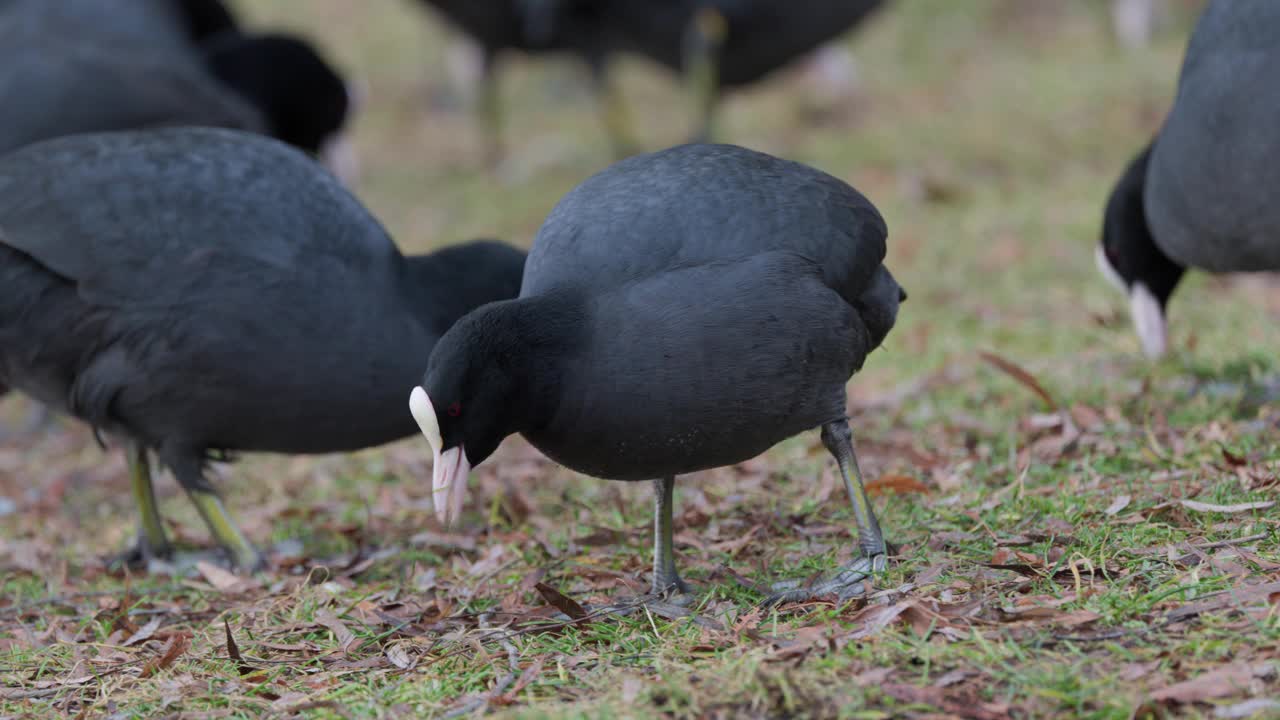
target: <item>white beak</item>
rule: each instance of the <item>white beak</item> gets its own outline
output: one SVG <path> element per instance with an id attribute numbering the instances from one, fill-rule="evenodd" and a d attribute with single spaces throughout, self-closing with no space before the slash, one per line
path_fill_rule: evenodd
<path id="1" fill-rule="evenodd" d="M 411 412 L 433 451 L 433 504 L 438 519 L 446 528 L 461 515 L 468 477 L 471 466 L 461 445 L 444 451 L 437 415 L 430 398 L 422 387 L 415 387 L 411 393 L 409 404 Z"/>
<path id="2" fill-rule="evenodd" d="M 1159 302 L 1144 283 L 1140 281 L 1134 283 L 1132 288 L 1127 288 L 1124 280 L 1108 260 L 1100 244 L 1095 249 L 1095 260 L 1099 270 L 1111 284 L 1129 295 L 1132 320 L 1144 352 L 1148 358 L 1155 359 L 1160 357 L 1167 351 L 1167 333 L 1164 312 Z"/>
<path id="3" fill-rule="evenodd" d="M 1133 322 L 1145 354 L 1151 359 L 1156 359 L 1164 355 L 1167 349 L 1167 333 L 1164 312 L 1159 302 L 1143 282 L 1135 282 L 1130 293 L 1130 305 Z"/>
<path id="4" fill-rule="evenodd" d="M 1122 292 L 1128 293 L 1127 284 L 1108 260 L 1101 244 L 1095 246 L 1095 261 L 1099 270 L 1106 280 L 1113 286 Z"/>
<path id="5" fill-rule="evenodd" d="M 436 454 L 433 467 L 433 501 L 437 518 L 443 526 L 448 527 L 461 516 L 470 466 L 462 445 Z"/>

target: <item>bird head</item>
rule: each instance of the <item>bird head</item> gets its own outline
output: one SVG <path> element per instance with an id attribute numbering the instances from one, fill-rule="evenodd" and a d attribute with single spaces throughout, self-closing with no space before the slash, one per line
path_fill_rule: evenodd
<path id="1" fill-rule="evenodd" d="M 207 66 L 219 80 L 246 99 L 264 115 L 274 137 L 318 157 L 346 182 L 356 173 L 356 162 L 351 147 L 343 142 L 343 131 L 362 98 L 363 90 L 358 84 L 348 84 L 311 44 L 301 38 L 284 34 L 241 34 L 234 30 L 215 35 L 202 46 Z"/>
<path id="2" fill-rule="evenodd" d="M 1166 306 L 1185 269 L 1167 256 L 1156 244 L 1144 208 L 1144 192 L 1150 145 L 1132 160 L 1113 190 L 1106 206 L 1101 241 L 1095 250 L 1095 258 L 1100 271 L 1109 281 L 1128 296 L 1132 320 L 1145 354 L 1152 359 L 1162 356 L 1167 350 Z"/>
<path id="3" fill-rule="evenodd" d="M 470 470 L 483 462 L 494 452 L 505 437 L 513 432 L 521 409 L 512 365 L 521 355 L 513 350 L 511 329 L 503 325 L 502 308 L 515 300 L 488 304 L 462 318 L 442 337 L 433 350 L 422 383 L 410 392 L 409 409 L 433 452 L 433 498 L 436 516 L 446 527 L 460 517 Z"/>

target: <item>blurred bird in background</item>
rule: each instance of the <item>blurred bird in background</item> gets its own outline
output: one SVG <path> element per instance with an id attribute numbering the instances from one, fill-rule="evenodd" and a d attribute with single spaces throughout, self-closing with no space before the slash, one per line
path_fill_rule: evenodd
<path id="1" fill-rule="evenodd" d="M 351 182 L 358 174 L 358 158 L 344 134 L 357 105 L 357 94 L 311 43 L 295 35 L 244 30 L 222 0 L 132 0 L 123 3 L 94 0 L 6 0 L 0 3 L 0 105 L 6 109 L 0 120 L 0 154 L 49 138 L 81 133 L 183 125 L 212 126 L 244 130 L 276 137 L 317 157 L 341 179 Z M 48 424 L 53 418 L 45 408 L 36 405 L 9 431 L 0 430 L 0 441 L 11 435 L 24 435 Z M 0 398 L 8 392 L 0 386 Z"/>
<path id="2" fill-rule="evenodd" d="M 497 91 L 496 68 L 502 56 L 512 50 L 532 54 L 568 54 L 584 61 L 590 72 L 601 119 L 617 158 L 639 151 L 633 124 L 610 70 L 619 55 L 632 55 L 649 60 L 677 74 L 687 91 L 692 140 L 715 141 L 717 108 L 724 93 L 760 82 L 779 70 L 808 58 L 812 69 L 828 82 L 828 87 L 849 86 L 854 73 L 847 53 L 833 44 L 885 5 L 885 0 L 786 0 L 421 0 L 480 47 L 478 69 L 468 68 L 464 53 L 454 48 L 448 54 L 455 78 L 476 77 L 479 87 L 475 100 L 485 136 L 486 158 L 493 163 L 502 156 L 501 136 L 504 120 Z"/>

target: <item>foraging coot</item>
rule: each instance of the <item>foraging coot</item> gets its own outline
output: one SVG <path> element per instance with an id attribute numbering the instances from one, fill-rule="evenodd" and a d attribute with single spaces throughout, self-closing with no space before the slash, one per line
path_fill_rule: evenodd
<path id="1" fill-rule="evenodd" d="M 1274 81 L 1280 74 L 1280 4 L 1269 0 L 1211 0 L 1198 21 L 1186 50 L 1174 104 L 1157 136 L 1129 164 L 1109 198 L 1096 257 L 1103 274 L 1129 296 L 1134 324 L 1145 353 L 1153 359 L 1167 350 L 1166 305 L 1187 267 L 1220 273 L 1280 270 L 1280 206 L 1275 202 L 1273 188 L 1280 185 L 1280 86 Z"/>
<path id="2" fill-rule="evenodd" d="M 626 129 L 625 110 L 606 76 L 609 56 L 630 51 L 681 74 L 689 87 L 696 125 L 695 138 L 702 141 L 713 140 L 716 109 L 723 90 L 750 85 L 851 30 L 885 4 L 883 0 L 630 0 L 524 0 L 531 25 L 546 28 L 542 34 L 561 43 L 581 45 L 589 39 L 596 51 L 597 85 L 606 92 L 606 116 L 614 128 Z"/>
<path id="3" fill-rule="evenodd" d="M 568 51 L 582 58 L 591 67 L 603 118 L 616 154 L 624 157 L 636 148 L 625 106 L 608 73 L 613 56 L 632 51 L 683 75 L 690 88 L 697 127 L 694 137 L 705 142 L 713 138 L 716 107 L 723 90 L 751 84 L 849 31 L 884 5 L 885 0 L 595 0 L 422 0 L 477 40 L 483 49 L 482 106 L 490 138 L 496 138 L 499 122 L 492 66 L 502 51 L 512 49 L 533 52 Z"/>
<path id="4" fill-rule="evenodd" d="M 97 0 L 17 0 L 0 6 L 0 101 L 8 109 L 0 119 L 0 153 L 31 142 L 69 134 L 173 125 L 217 126 L 269 134 L 320 157 L 341 175 L 351 175 L 350 150 L 339 141 L 352 109 L 353 98 L 343 80 L 311 44 L 291 35 L 241 32 L 227 9 L 217 0 L 141 0 L 124 3 L 103 3 Z"/>
<path id="5" fill-rule="evenodd" d="M 6 22 L 36 22 L 44 25 L 54 23 L 85 41 L 102 41 L 125 47 L 136 44 L 169 49 L 187 49 L 221 32 L 239 30 L 239 25 L 234 15 L 222 0 L 133 0 L 123 3 L 94 0 L 4 0 L 0 5 L 0 14 Z"/>
<path id="6" fill-rule="evenodd" d="M 609 24 L 623 39 L 622 46 L 684 75 L 689 87 L 698 124 L 695 138 L 705 141 L 713 139 L 716 106 L 723 90 L 753 84 L 789 63 L 848 32 L 880 8 L 886 0 L 655 0 L 592 0 L 608 5 Z"/>
<path id="7" fill-rule="evenodd" d="M 838 462 L 853 504 L 863 557 L 833 577 L 809 587 L 789 587 L 772 600 L 797 599 L 825 593 L 856 594 L 867 574 L 885 564 L 885 544 L 862 485 L 846 415 L 846 383 L 891 330 L 905 294 L 883 264 L 887 227 L 874 205 L 849 185 L 815 169 L 735 146 L 694 144 L 623 160 L 583 182 L 558 203 L 535 238 L 518 299 L 492 303 L 465 316 L 435 345 L 421 386 L 411 391 L 410 408 L 433 449 L 435 508 L 444 523 L 459 516 L 469 469 L 484 461 L 507 435 L 517 432 L 553 460 L 582 473 L 617 480 L 656 479 L 654 592 L 686 588 L 676 572 L 670 543 L 674 475 L 745 461 L 793 434 L 821 426 L 823 442 Z"/>
<path id="8" fill-rule="evenodd" d="M 481 49 L 478 111 L 485 136 L 485 151 L 491 164 L 502 156 L 502 134 L 503 118 L 498 95 L 497 69 L 504 55 L 514 51 L 535 54 L 567 54 L 584 61 L 591 70 L 596 92 L 602 104 L 602 118 L 617 155 L 629 154 L 633 145 L 622 107 L 606 71 L 611 40 L 598 0 L 420 0 L 422 5 L 432 8 L 452 26 L 467 34 Z"/>
<path id="9" fill-rule="evenodd" d="M 260 555 L 230 520 L 202 471 L 206 460 L 222 451 L 328 453 L 375 446 L 412 434 L 416 425 L 404 411 L 403 392 L 421 376 L 421 359 L 456 319 L 485 302 L 517 296 L 525 253 L 497 242 L 476 242 L 406 259 L 380 225 L 336 179 L 294 148 L 258 135 L 213 128 L 171 128 L 69 136 L 28 145 L 0 160 L 0 382 L 128 441 L 134 492 L 142 514 L 141 555 L 169 552 L 151 491 L 148 450 L 172 471 L 200 510 L 212 533 L 241 566 L 257 566 Z"/>

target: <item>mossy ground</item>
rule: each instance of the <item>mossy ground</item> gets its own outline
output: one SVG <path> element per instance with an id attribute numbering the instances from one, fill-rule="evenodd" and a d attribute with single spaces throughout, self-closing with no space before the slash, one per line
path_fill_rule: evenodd
<path id="1" fill-rule="evenodd" d="M 1276 550 L 1280 409 L 1274 398 L 1280 330 L 1280 287 L 1270 278 L 1189 276 L 1171 304 L 1173 357 L 1154 365 L 1141 359 L 1120 298 L 1092 268 L 1102 206 L 1115 176 L 1163 118 L 1197 2 L 1178 2 L 1148 49 L 1122 50 L 1112 41 L 1105 2 L 1032 0 L 901 0 L 850 38 L 861 80 L 854 94 L 831 98 L 813 78 L 793 71 L 725 103 L 724 139 L 810 163 L 848 180 L 878 204 L 890 226 L 889 264 L 911 294 L 893 334 L 850 385 L 851 417 L 884 529 L 900 550 L 869 602 L 758 609 L 751 584 L 814 573 L 850 556 L 851 513 L 815 433 L 795 438 L 746 465 L 682 479 L 677 490 L 677 553 L 699 596 L 689 615 L 664 606 L 563 624 L 538 582 L 593 609 L 646 587 L 650 487 L 588 480 L 549 464 L 515 437 L 478 473 L 461 527 L 447 533 L 434 522 L 428 492 L 429 450 L 417 439 L 341 458 L 251 457 L 225 469 L 220 486 L 250 535 L 273 554 L 272 570 L 242 582 L 211 570 L 180 577 L 112 575 L 101 558 L 131 540 L 133 521 L 122 457 L 99 451 L 86 430 L 69 424 L 0 453 L 0 647 L 0 717 L 252 717 L 437 717 L 469 711 L 524 717 L 1001 717 L 1280 716 L 1276 703 L 1280 551 Z M 514 61 L 502 79 L 509 159 L 496 173 L 481 167 L 478 137 L 447 82 L 441 26 L 408 0 L 241 1 L 250 21 L 303 28 L 368 84 L 368 103 L 356 126 L 364 173 L 356 190 L 408 251 L 490 235 L 525 246 L 560 195 L 611 160 L 582 74 L 572 63 Z M 671 78 L 636 60 L 623 64 L 622 81 L 646 148 L 680 143 L 689 129 Z M 187 546 L 208 547 L 197 516 L 167 479 L 160 490 L 173 533 Z M 1047 397 L 984 357 L 984 352 L 1024 368 Z"/>

